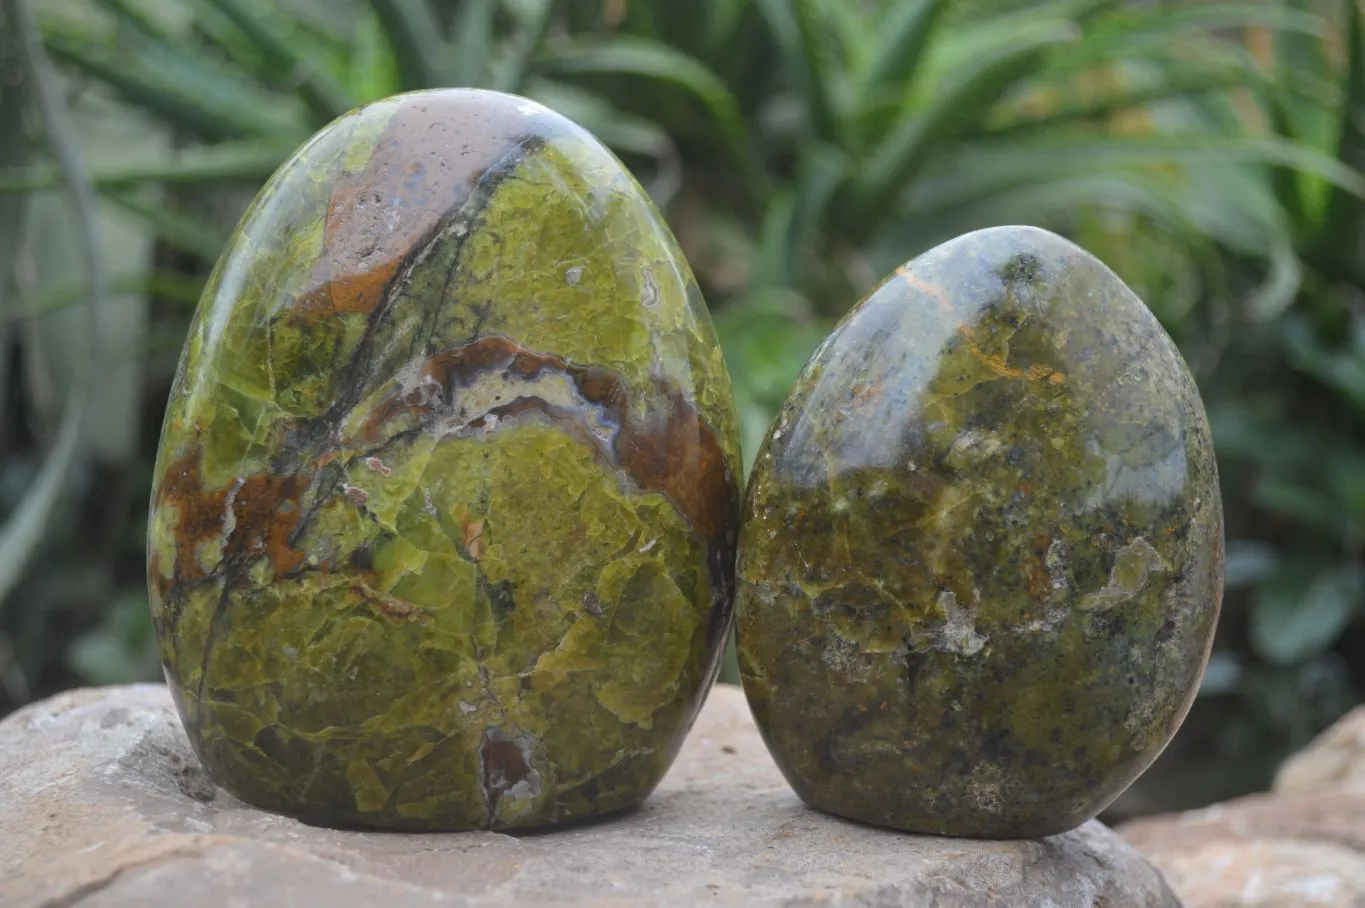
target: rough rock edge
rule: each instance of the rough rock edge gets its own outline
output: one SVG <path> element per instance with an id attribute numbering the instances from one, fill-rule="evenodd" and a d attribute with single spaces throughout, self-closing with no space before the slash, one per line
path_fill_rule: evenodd
<path id="1" fill-rule="evenodd" d="M 800 806 L 768 758 L 737 688 L 717 687 L 670 775 L 644 809 L 614 820 L 548 834 L 517 837 L 493 833 L 442 835 L 339 832 L 252 810 L 211 785 L 194 759 L 164 687 L 146 685 L 69 692 L 26 708 L 0 722 L 0 815 L 8 820 L 0 831 L 0 903 L 9 906 L 179 906 L 191 890 L 197 905 L 259 904 L 264 891 L 279 905 L 488 906 L 593 902 L 597 904 L 893 905 L 980 906 L 1178 906 L 1159 874 L 1099 823 L 1037 842 L 979 842 L 906 836 L 840 821 Z"/>
<path id="2" fill-rule="evenodd" d="M 1281 766 L 1270 792 L 1245 796 L 1197 810 L 1140 818 L 1119 826 L 1117 830 L 1159 868 L 1189 908 L 1266 908 L 1283 905 L 1343 908 L 1365 905 L 1365 764 L 1365 707 L 1359 707 L 1339 720 Z"/>

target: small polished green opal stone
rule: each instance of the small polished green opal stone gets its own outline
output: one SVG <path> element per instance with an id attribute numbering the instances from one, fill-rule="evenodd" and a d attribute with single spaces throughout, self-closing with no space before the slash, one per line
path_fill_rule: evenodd
<path id="1" fill-rule="evenodd" d="M 741 520 L 737 610 L 738 656 L 745 690 L 768 747 L 799 796 L 817 808 L 857 820 L 922 833 L 993 838 L 1036 837 L 1068 830 L 1095 816 L 1149 766 L 1183 722 L 1205 666 L 1221 601 L 1224 542 L 1217 472 L 1205 412 L 1184 360 L 1149 310 L 1109 269 L 1081 248 L 1038 228 L 1006 227 L 971 233 L 931 250 L 898 270 L 847 316 L 809 361 L 757 455 Z"/>
<path id="2" fill-rule="evenodd" d="M 324 824 L 444 830 L 544 827 L 637 806 L 665 774 L 714 679 L 731 615 L 739 500 L 737 427 L 728 377 L 706 308 L 674 238 L 638 184 L 601 144 L 567 119 L 522 98 L 474 90 L 441 90 L 388 98 L 338 119 L 301 148 L 258 195 L 219 261 L 192 324 L 165 418 L 150 515 L 149 574 L 154 622 L 167 678 L 193 746 L 214 780 L 247 803 Z"/>

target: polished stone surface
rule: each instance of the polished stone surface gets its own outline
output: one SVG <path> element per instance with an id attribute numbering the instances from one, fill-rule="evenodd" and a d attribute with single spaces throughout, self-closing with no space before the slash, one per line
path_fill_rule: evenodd
<path id="1" fill-rule="evenodd" d="M 931 250 L 897 271 L 845 319 L 807 365 L 758 453 L 743 513 L 739 556 L 738 643 L 743 682 L 764 737 L 794 789 L 812 805 L 859 820 L 927 833 L 995 837 L 1041 836 L 1072 828 L 1096 815 L 1142 772 L 1168 743 L 1189 708 L 1207 659 L 1222 595 L 1223 531 L 1217 472 L 1204 409 L 1185 362 L 1152 314 L 1112 272 L 1083 250 L 1043 230 L 1011 226 L 972 233 Z"/>
<path id="2" fill-rule="evenodd" d="M 637 805 L 665 774 L 714 677 L 732 606 L 739 461 L 731 390 L 712 325 L 688 266 L 661 217 L 622 165 L 585 131 L 543 107 L 513 96 L 469 89 L 399 95 L 349 114 L 317 134 L 262 190 L 222 256 L 192 325 L 164 423 L 149 530 L 149 585 L 166 674 L 194 747 L 214 779 L 246 802 L 325 823 L 427 829 L 536 827 L 595 816 Z"/>

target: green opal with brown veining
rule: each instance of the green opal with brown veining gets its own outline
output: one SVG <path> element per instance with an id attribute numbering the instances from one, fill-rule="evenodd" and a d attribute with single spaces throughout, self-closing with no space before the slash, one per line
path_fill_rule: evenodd
<path id="1" fill-rule="evenodd" d="M 1005 227 L 971 233 L 931 250 L 900 269 L 851 312 L 809 361 L 757 456 L 742 514 L 738 576 L 738 656 L 746 692 L 767 745 L 794 788 L 809 804 L 853 819 L 923 833 L 985 837 L 1033 837 L 1065 831 L 1093 817 L 1131 784 L 1169 742 L 1191 704 L 1206 662 L 1221 602 L 1224 542 L 1217 472 L 1205 412 L 1185 362 L 1150 311 L 1109 269 L 1082 249 L 1041 229 Z"/>
<path id="2" fill-rule="evenodd" d="M 191 327 L 165 419 L 151 507 L 148 562 L 153 614 L 168 681 L 193 746 L 215 780 L 246 802 L 320 823 L 417 829 L 540 828 L 636 806 L 664 775 L 714 679 L 732 607 L 739 464 L 735 414 L 721 352 L 693 277 L 664 221 L 622 165 L 586 131 L 539 105 L 503 93 L 445 90 L 396 96 L 347 115 L 318 133 L 263 188 L 220 259 Z"/>

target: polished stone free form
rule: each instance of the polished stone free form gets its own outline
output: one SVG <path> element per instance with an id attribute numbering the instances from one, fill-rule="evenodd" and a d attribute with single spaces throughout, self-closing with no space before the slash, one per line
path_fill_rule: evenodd
<path id="1" fill-rule="evenodd" d="M 757 455 L 742 516 L 738 577 L 738 654 L 745 690 L 768 747 L 793 787 L 811 805 L 858 820 L 924 833 L 989 837 L 1033 837 L 1069 830 L 1094 816 L 1131 784 L 1169 742 L 1190 706 L 1206 663 L 1222 595 L 1223 527 L 1216 466 L 1204 409 L 1184 361 L 1151 312 L 1108 268 L 1077 246 L 1037 228 L 1007 227 L 966 234 L 901 267 L 851 313 L 809 361 Z"/>
<path id="2" fill-rule="evenodd" d="M 154 619 L 168 681 L 196 752 L 215 780 L 247 803 L 325 823 L 425 829 L 540 827 L 635 806 L 663 777 L 714 678 L 732 603 L 738 492 L 737 432 L 727 374 L 698 287 L 665 223 L 621 164 L 585 131 L 541 106 L 501 93 L 452 90 L 396 96 L 340 118 L 303 147 L 262 190 L 223 254 L 195 316 L 168 406 L 156 471 L 149 535 L 149 573 Z"/>

